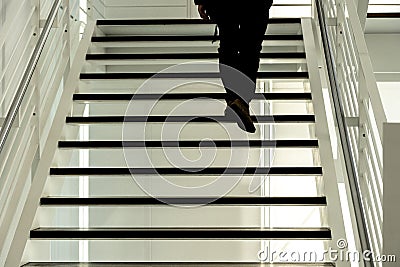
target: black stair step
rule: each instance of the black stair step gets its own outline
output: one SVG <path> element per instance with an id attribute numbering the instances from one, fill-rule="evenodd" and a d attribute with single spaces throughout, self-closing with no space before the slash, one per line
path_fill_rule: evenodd
<path id="1" fill-rule="evenodd" d="M 123 26 L 146 25 L 186 25 L 188 24 L 193 25 L 200 24 L 198 25 L 205 24 L 216 24 L 211 21 L 207 21 L 200 19 L 150 19 L 152 20 L 144 19 L 114 19 L 110 20 L 97 20 L 97 26 Z M 269 18 L 269 24 L 301 24 L 301 18 Z"/>
<path id="2" fill-rule="evenodd" d="M 216 59 L 220 56 L 218 53 L 167 53 L 161 54 L 157 53 L 145 54 L 133 54 L 123 53 L 113 54 L 110 53 L 106 54 L 86 54 L 86 60 L 136 60 L 159 59 Z M 303 52 L 288 52 L 284 53 L 280 52 L 273 53 L 261 53 L 260 58 L 277 59 L 304 59 L 307 55 Z"/>
<path id="3" fill-rule="evenodd" d="M 400 18 L 400 12 L 384 12 L 380 13 L 369 13 L 367 14 L 367 18 Z"/>
<path id="4" fill-rule="evenodd" d="M 226 197 L 217 199 L 213 198 L 158 198 L 158 199 L 146 197 L 147 198 L 139 197 L 93 197 L 89 198 L 67 197 L 45 197 L 41 199 L 40 204 L 44 206 L 48 206 L 52 205 L 61 206 L 88 205 L 100 205 L 104 206 L 111 205 L 167 205 L 164 203 L 178 205 L 201 205 L 207 203 L 211 203 L 207 205 L 221 205 L 226 206 L 230 205 L 237 206 L 262 206 L 266 205 L 277 206 L 326 206 L 327 202 L 326 197 Z"/>
<path id="5" fill-rule="evenodd" d="M 88 117 L 67 117 L 66 120 L 67 123 L 129 123 L 133 122 L 150 123 L 184 123 L 188 122 L 195 123 L 210 123 L 214 122 L 223 123 L 237 123 L 233 118 L 229 118 L 225 116 L 211 116 L 207 117 L 191 116 L 90 116 Z M 252 116 L 253 122 L 257 118 L 258 123 L 315 123 L 315 115 L 277 115 L 271 116 L 265 115 L 263 116 Z"/>
<path id="6" fill-rule="evenodd" d="M 116 79 L 147 79 L 151 78 L 164 79 L 220 79 L 220 74 L 216 72 L 211 73 L 80 73 L 80 79 L 85 80 L 93 80 Z M 308 79 L 309 77 L 308 72 L 258 72 L 258 78 L 263 79 Z"/>
<path id="7" fill-rule="evenodd" d="M 88 94 L 74 94 L 73 100 L 78 101 L 119 101 L 142 100 L 186 100 L 202 98 L 218 99 L 220 100 L 225 99 L 226 95 L 225 93 L 179 93 L 157 94 L 107 94 L 103 93 L 99 94 L 93 93 Z M 312 96 L 311 93 L 303 92 L 305 93 L 256 93 L 254 99 L 257 100 L 312 100 Z"/>
<path id="8" fill-rule="evenodd" d="M 273 148 L 275 147 L 300 148 L 307 147 L 314 148 L 318 147 L 318 140 L 231 140 L 197 141 L 198 140 L 176 141 L 115 141 L 59 141 L 58 147 L 63 148 L 137 148 L 141 148 L 145 147 L 150 148 L 163 148 L 167 147 L 174 148 L 180 148 L 217 147 L 221 148 L 240 147 L 269 147 Z"/>
<path id="9" fill-rule="evenodd" d="M 244 267 L 332 267 L 336 266 L 332 263 L 264 263 L 256 262 L 258 263 L 244 262 L 203 262 L 199 263 L 193 262 L 169 262 L 167 263 L 155 262 L 107 262 L 103 263 L 99 262 L 88 263 L 50 262 L 31 262 L 22 266 L 27 267 L 113 267 L 117 266 L 128 267 L 227 267 L 231 266 Z"/>
<path id="10" fill-rule="evenodd" d="M 137 239 L 144 240 L 148 239 L 169 240 L 177 239 L 182 240 L 203 240 L 207 239 L 216 240 L 250 240 L 279 239 L 283 240 L 292 239 L 327 240 L 331 239 L 331 231 L 327 228 L 306 228 L 280 229 L 276 228 L 272 229 L 246 228 L 199 228 L 195 229 L 187 228 L 136 228 L 132 229 L 112 228 L 92 228 L 88 229 L 70 228 L 40 228 L 30 231 L 31 239 L 121 239 Z"/>
<path id="11" fill-rule="evenodd" d="M 55 175 L 59 176 L 64 175 L 78 175 L 82 176 L 95 175 L 150 175 L 293 175 L 302 176 L 300 175 L 309 176 L 322 176 L 322 167 L 270 167 L 272 168 L 263 167 L 231 168 L 217 167 L 201 169 L 197 168 L 122 168 L 98 168 L 94 167 L 90 168 L 76 168 L 71 167 L 67 168 L 50 168 L 50 175 Z"/>
<path id="12" fill-rule="evenodd" d="M 92 42 L 125 42 L 148 41 L 152 41 L 156 42 L 158 41 L 162 42 L 171 41 L 213 41 L 215 36 L 209 35 L 152 35 L 147 36 L 102 36 L 92 37 Z M 264 36 L 264 40 L 273 41 L 302 41 L 304 36 L 300 35 L 287 35 L 269 34 Z M 215 39 L 219 41 L 219 35 Z"/>

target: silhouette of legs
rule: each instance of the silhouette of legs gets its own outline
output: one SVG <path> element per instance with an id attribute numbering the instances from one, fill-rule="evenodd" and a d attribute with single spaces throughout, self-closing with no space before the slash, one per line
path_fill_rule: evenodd
<path id="1" fill-rule="evenodd" d="M 249 105 L 254 96 L 260 60 L 260 53 L 262 49 L 262 44 L 268 23 L 269 9 L 272 3 L 264 0 L 252 0 L 252 2 L 246 5 L 237 5 L 223 1 L 218 2 L 214 18 L 218 26 L 220 39 L 219 56 L 220 70 L 221 78 L 227 93 L 226 99 L 227 107 L 225 114 L 232 116 L 236 114 L 236 116 L 239 127 L 248 132 L 254 133 L 256 130 L 253 122 L 250 116 Z"/>
<path id="2" fill-rule="evenodd" d="M 248 105 L 254 96 L 255 87 L 260 59 L 260 54 L 265 33 L 268 23 L 269 8 L 271 4 L 266 1 L 262 1 L 252 0 L 251 4 L 245 5 L 223 4 L 223 1 L 217 6 L 215 18 L 219 29 L 220 40 L 219 57 L 221 77 L 227 92 L 227 102 L 240 98 Z M 224 65 L 228 66 L 242 72 L 245 76 L 237 75 L 237 73 Z"/>

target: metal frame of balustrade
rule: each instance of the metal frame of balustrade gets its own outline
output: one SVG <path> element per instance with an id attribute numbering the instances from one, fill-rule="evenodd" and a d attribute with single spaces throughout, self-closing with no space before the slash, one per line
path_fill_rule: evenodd
<path id="1" fill-rule="evenodd" d="M 382 146 L 383 136 L 383 125 L 387 120 L 380 97 L 364 37 L 364 33 L 359 20 L 355 3 L 351 0 L 324 1 L 316 0 L 315 6 L 321 33 L 321 40 L 323 45 L 330 85 L 331 97 L 334 105 L 337 128 L 340 138 L 351 199 L 354 207 L 351 207 L 356 218 L 355 223 L 357 227 L 360 247 L 359 251 L 370 251 L 377 255 L 382 255 L 383 195 L 383 150 Z M 382 266 L 382 263 L 363 260 L 364 266 Z"/>
<path id="2" fill-rule="evenodd" d="M 3 116 L 0 135 L 0 232 L 2 237 L 0 241 L 0 266 L 5 266 L 7 258 L 15 252 L 9 249 L 12 246 L 24 205 L 28 197 L 30 187 L 34 182 L 34 178 L 47 141 L 52 138 L 50 130 L 53 124 L 56 110 L 62 100 L 61 96 L 66 86 L 66 81 L 71 71 L 71 66 L 77 51 L 83 29 L 86 24 L 87 8 L 91 5 L 90 0 L 81 8 L 81 1 L 59 0 L 38 0 L 32 2 L 31 6 L 16 1 L 6 12 L 15 16 L 7 16 L 0 33 L 0 47 L 12 47 L 10 56 L 0 70 L 0 83 L 1 87 L 0 106 Z M 13 31 L 13 25 L 22 24 L 22 32 Z M 20 19 L 23 14 L 28 14 L 24 21 Z M 21 36 L 12 36 L 20 32 Z M 17 39 L 17 43 L 8 43 Z"/>

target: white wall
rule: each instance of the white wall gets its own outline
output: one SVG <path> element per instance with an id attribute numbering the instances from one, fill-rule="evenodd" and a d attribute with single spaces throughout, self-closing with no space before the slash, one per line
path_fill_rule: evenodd
<path id="1" fill-rule="evenodd" d="M 396 255 L 398 261 L 399 254 L 400 238 L 400 234 L 398 230 L 400 219 L 398 211 L 398 204 L 399 198 L 398 189 L 400 186 L 400 182 L 398 178 L 398 159 L 400 155 L 400 145 L 398 141 L 398 137 L 400 134 L 400 124 L 391 123 L 384 125 L 384 141 L 383 145 L 384 151 L 384 157 L 383 172 L 384 176 L 383 185 L 384 185 L 383 206 L 384 213 L 383 214 L 383 255 Z M 383 267 L 391 267 L 398 266 L 398 263 L 392 262 L 394 263 L 385 263 Z"/>
<path id="2" fill-rule="evenodd" d="M 378 86 L 384 106 L 385 112 L 389 122 L 400 122 L 400 109 L 397 101 L 400 99 L 400 55 L 399 51 L 400 43 L 400 34 L 366 34 L 366 39 L 371 59 L 378 84 Z"/>
<path id="3" fill-rule="evenodd" d="M 105 18 L 114 19 L 122 19 L 126 18 L 133 19 L 150 19 L 173 18 L 199 18 L 196 7 L 193 0 L 154 0 L 150 1 L 142 0 L 95 0 L 94 4 L 98 3 L 104 7 Z M 311 17 L 311 0 L 274 0 L 274 5 L 270 11 L 270 17 Z M 295 4 L 298 6 L 290 6 Z"/>
<path id="4" fill-rule="evenodd" d="M 193 0 L 154 0 L 150 1 L 136 0 L 103 0 L 105 8 L 105 13 L 107 18 L 114 19 L 126 18 L 135 19 L 146 19 L 169 18 L 186 18 L 197 17 L 197 13 L 195 12 Z"/>
<path id="5" fill-rule="evenodd" d="M 366 34 L 365 36 L 373 65 L 374 69 L 374 72 L 400 72 L 400 55 L 399 51 L 400 43 L 400 34 Z"/>

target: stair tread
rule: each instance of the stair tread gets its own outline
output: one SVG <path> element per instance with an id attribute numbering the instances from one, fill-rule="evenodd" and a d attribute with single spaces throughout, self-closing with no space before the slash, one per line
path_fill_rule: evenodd
<path id="1" fill-rule="evenodd" d="M 80 94 L 74 94 L 73 100 L 77 100 L 86 101 L 95 100 L 111 101 L 120 100 L 124 100 L 128 101 L 133 100 L 185 100 L 199 98 L 225 99 L 226 93 L 177 93 L 155 94 L 136 94 L 98 93 L 78 93 Z M 307 92 L 299 93 L 289 92 L 287 93 L 256 93 L 253 99 L 256 100 L 312 100 L 312 94 Z"/>
<path id="2" fill-rule="evenodd" d="M 219 36 L 215 37 L 215 39 L 213 35 L 147 35 L 143 36 L 135 35 L 122 35 L 118 36 L 98 36 L 92 37 L 92 42 L 118 42 L 141 41 L 211 41 L 215 40 L 213 39 L 219 40 Z M 303 41 L 303 35 L 291 34 L 281 35 L 279 34 L 268 34 L 263 37 L 265 41 L 273 40 L 292 41 Z"/>
<path id="3" fill-rule="evenodd" d="M 125 141 L 115 140 L 93 141 L 59 141 L 59 148 L 110 148 L 133 147 L 173 147 L 186 147 L 190 148 L 207 147 L 275 147 L 318 147 L 318 140 L 314 139 L 308 140 L 224 140 L 200 141 L 196 140 L 176 141 Z"/>
<path id="4" fill-rule="evenodd" d="M 30 231 L 30 237 L 33 239 L 37 238 L 42 239 L 112 239 L 167 239 L 165 240 L 176 239 L 185 240 L 189 239 L 196 240 L 213 239 L 224 240 L 249 240 L 272 239 L 320 239 L 327 240 L 331 239 L 331 230 L 328 228 L 242 228 L 154 228 L 148 227 L 146 228 L 38 228 Z"/>
<path id="5" fill-rule="evenodd" d="M 224 123 L 222 122 L 231 123 L 236 123 L 236 120 L 233 118 L 229 118 L 225 116 L 206 116 L 208 117 L 200 116 L 159 116 L 153 115 L 155 116 L 86 116 L 88 117 L 77 116 L 67 117 L 66 120 L 67 123 L 122 123 L 135 122 L 152 123 L 150 122 L 159 123 L 178 123 L 182 122 L 201 123 Z M 302 122 L 307 123 L 315 123 L 315 116 L 308 114 L 303 114 L 301 115 L 275 115 L 251 116 L 253 120 L 257 119 L 258 123 L 298 123 Z"/>
<path id="6" fill-rule="evenodd" d="M 322 167 L 270 167 L 272 168 L 264 167 L 254 167 L 232 168 L 216 167 L 203 169 L 193 168 L 133 168 L 99 168 L 95 167 L 87 168 L 80 168 L 69 167 L 65 168 L 50 168 L 50 175 L 129 175 L 133 174 L 140 175 L 172 175 L 223 175 L 221 174 L 230 175 L 311 175 L 322 176 Z"/>
<path id="7" fill-rule="evenodd" d="M 164 54 L 156 53 L 142 53 L 138 54 L 128 53 L 98 53 L 94 54 L 86 54 L 86 60 L 127 60 L 138 59 L 142 60 L 149 59 L 215 59 L 219 58 L 219 53 L 162 53 Z M 305 58 L 306 56 L 304 52 L 272 52 L 268 53 L 261 53 L 260 58 L 274 58 L 291 59 Z"/>
<path id="8" fill-rule="evenodd" d="M 207 21 L 200 19 L 105 19 L 101 20 L 97 20 L 97 26 L 123 26 L 146 25 L 176 25 L 195 24 L 202 25 L 206 24 L 210 25 L 214 25 L 215 23 L 211 21 Z M 301 18 L 269 18 L 269 24 L 284 24 L 288 23 L 292 24 L 301 24 Z"/>
<path id="9" fill-rule="evenodd" d="M 165 227 L 114 228 L 106 226 L 102 228 L 59 228 L 41 227 L 30 231 L 30 239 L 67 240 L 136 240 L 203 240 L 227 240 L 231 241 L 264 240 L 332 240 L 331 228 L 326 227 L 267 228 L 255 227 L 206 227 L 196 226 L 171 228 Z M 158 199 L 147 197 L 117 196 L 75 197 L 41 197 L 40 206 L 96 206 L 119 205 L 145 206 L 173 204 L 180 205 L 196 205 L 206 203 L 210 205 L 233 206 L 309 206 L 324 207 L 328 205 L 326 196 L 308 197 L 228 197 L 218 198 L 196 197 L 169 197 Z M 74 167 L 50 168 L 50 175 L 62 176 L 87 175 L 188 175 L 196 177 L 202 175 L 293 175 L 322 176 L 323 170 L 321 166 L 291 167 L 242 167 L 184 168 L 172 167 L 156 168 L 152 167 L 146 168 L 110 167 L 105 166 L 84 168 Z M 307 147 L 318 148 L 318 140 L 226 140 L 204 141 L 193 140 L 179 141 L 132 141 L 112 140 L 80 141 L 67 140 L 58 142 L 60 148 L 74 148 L 171 147 Z M 73 116 L 65 118 L 67 123 L 108 123 L 137 122 L 236 122 L 223 116 L 202 116 L 91 116 L 85 117 Z M 202 97 L 224 100 L 225 93 L 185 94 L 106 94 L 74 94 L 74 101 L 182 100 Z M 136 267 L 143 266 L 181 266 L 194 267 L 206 266 L 210 267 L 235 266 L 251 267 L 260 266 L 260 262 L 220 262 L 214 263 L 158 262 L 59 263 L 50 263 L 32 262 L 23 266 L 41 266 L 102 267 L 119 265 Z M 164 79 L 210 79 L 220 78 L 220 73 L 131 73 L 125 73 L 81 73 L 79 78 L 83 80 L 143 79 L 153 78 Z M 172 53 L 165 54 L 134 53 L 86 54 L 86 60 L 92 60 L 114 60 L 177 59 L 218 59 L 218 53 Z M 158 19 L 154 20 L 114 19 L 112 20 L 98 20 L 97 24 L 105 33 L 110 32 L 120 26 L 137 26 L 130 29 L 137 29 L 145 25 L 215 25 L 211 22 L 198 19 Z M 213 27 L 200 27 L 201 35 L 106 36 L 92 37 L 92 42 L 179 41 L 210 41 L 214 38 L 206 32 Z M 287 122 L 293 123 L 315 122 L 315 116 L 311 114 L 298 115 L 269 115 L 251 116 L 260 123 Z M 264 100 L 312 100 L 312 93 L 258 93 L 255 99 Z M 308 71 L 292 72 L 277 71 L 257 73 L 259 79 L 309 79 Z M 306 56 L 304 52 L 261 53 L 261 58 L 302 59 Z M 304 37 L 300 34 L 268 35 L 263 40 L 275 40 L 302 41 Z M 335 266 L 331 263 L 273 263 L 276 267 L 299 266 Z M 269 24 L 301 24 L 301 18 L 271 18 Z M 294 25 L 295 31 L 301 27 Z M 262 266 L 271 266 L 268 262 Z"/>
<path id="10" fill-rule="evenodd" d="M 220 73 L 214 72 L 209 73 L 80 73 L 80 79 L 146 79 L 150 78 L 163 79 L 220 79 Z M 295 78 L 304 79 L 308 79 L 308 72 L 259 72 L 257 77 L 267 79 L 297 79 Z"/>
<path id="11" fill-rule="evenodd" d="M 215 205 L 260 206 L 258 205 L 288 206 L 326 206 L 327 202 L 326 197 L 322 196 L 323 197 L 228 197 L 218 198 L 200 197 L 196 198 L 192 197 L 174 197 L 156 198 L 158 199 L 147 197 L 92 197 L 88 198 L 72 197 L 45 197 L 41 198 L 41 205 L 167 205 L 164 203 L 179 205 L 196 205 L 200 204 Z"/>

